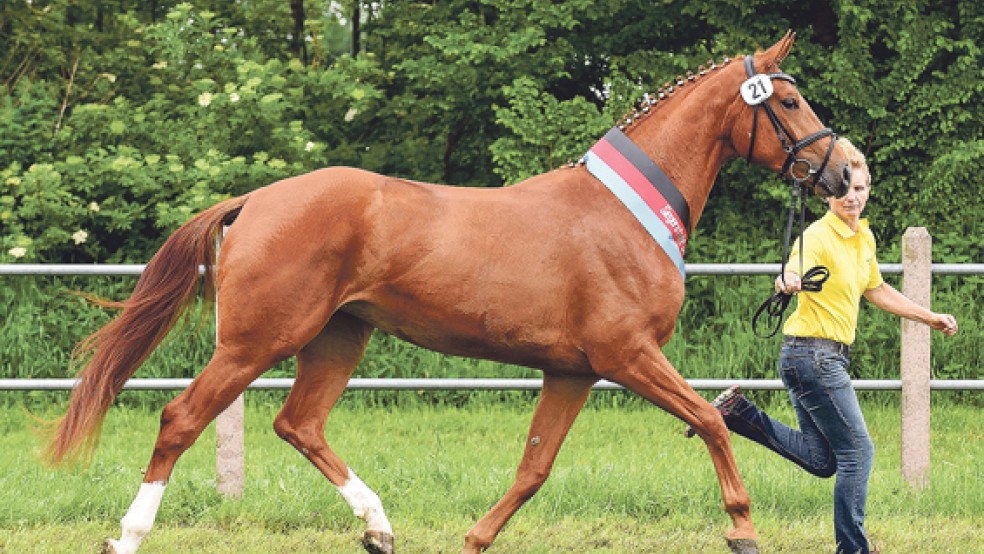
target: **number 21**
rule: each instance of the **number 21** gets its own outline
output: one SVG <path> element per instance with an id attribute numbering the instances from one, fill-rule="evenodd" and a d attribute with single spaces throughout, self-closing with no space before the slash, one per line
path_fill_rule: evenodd
<path id="1" fill-rule="evenodd" d="M 767 94 L 767 90 L 765 85 L 760 78 L 753 81 L 749 81 L 747 84 L 753 100 L 759 100 L 763 95 Z"/>

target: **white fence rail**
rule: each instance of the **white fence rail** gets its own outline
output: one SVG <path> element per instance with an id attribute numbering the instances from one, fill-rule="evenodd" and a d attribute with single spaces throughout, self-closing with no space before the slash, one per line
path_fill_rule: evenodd
<path id="1" fill-rule="evenodd" d="M 929 484 L 929 391 L 984 391 L 984 380 L 933 380 L 929 378 L 929 334 L 920 326 L 902 325 L 901 380 L 854 380 L 853 385 L 860 390 L 902 390 L 902 474 L 912 487 L 922 488 Z M 928 307 L 931 275 L 937 274 L 984 275 L 984 264 L 931 264 L 931 240 L 924 228 L 909 228 L 903 239 L 903 264 L 880 264 L 882 274 L 903 274 L 903 293 Z M 217 486 L 227 496 L 240 496 L 244 487 L 243 464 L 243 403 L 241 397 L 217 419 Z M 354 390 L 536 390 L 542 387 L 542 379 L 356 379 L 349 381 L 348 388 Z M 43 264 L 0 264 L 0 276 L 120 276 L 141 274 L 146 266 L 138 264 L 113 265 Z M 780 270 L 780 264 L 686 264 L 687 275 L 776 275 Z M 73 379 L 0 379 L 0 390 L 15 391 L 48 390 L 71 390 L 77 382 Z M 738 383 L 745 389 L 782 390 L 785 386 L 778 380 L 691 379 L 687 382 L 696 389 L 720 389 Z M 130 390 L 175 390 L 187 387 L 192 379 L 130 379 L 124 388 Z M 286 378 L 268 378 L 254 380 L 249 389 L 289 389 L 295 380 Z M 594 388 L 600 390 L 620 390 L 620 385 L 602 380 Z"/>

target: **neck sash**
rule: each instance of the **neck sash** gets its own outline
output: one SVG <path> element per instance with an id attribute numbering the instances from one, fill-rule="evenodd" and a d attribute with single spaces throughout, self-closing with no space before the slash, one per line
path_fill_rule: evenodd
<path id="1" fill-rule="evenodd" d="M 672 182 L 658 166 L 617 127 L 612 129 L 588 151 L 584 158 L 588 171 L 608 188 L 626 207 L 667 254 L 685 278 L 684 253 L 690 227 L 690 212 L 688 203 Z"/>

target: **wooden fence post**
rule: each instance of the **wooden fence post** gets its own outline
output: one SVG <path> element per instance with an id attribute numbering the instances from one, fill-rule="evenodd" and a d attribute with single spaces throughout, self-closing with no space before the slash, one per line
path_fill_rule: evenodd
<path id="1" fill-rule="evenodd" d="M 244 472 L 245 463 L 244 424 L 244 397 L 241 393 L 232 404 L 219 414 L 215 421 L 216 429 L 216 483 L 218 492 L 228 498 L 239 498 L 243 495 L 245 477 Z M 216 300 L 215 312 L 216 340 L 218 337 L 218 304 Z M 216 239 L 216 256 L 217 258 L 221 238 Z"/>
<path id="2" fill-rule="evenodd" d="M 913 489 L 920 490 L 929 485 L 930 461 L 930 327 L 902 318 L 901 339 L 901 470 L 904 478 Z M 903 278 L 902 293 L 916 303 L 927 308 L 931 306 L 932 239 L 925 227 L 909 227 L 903 236 L 902 253 Z"/>

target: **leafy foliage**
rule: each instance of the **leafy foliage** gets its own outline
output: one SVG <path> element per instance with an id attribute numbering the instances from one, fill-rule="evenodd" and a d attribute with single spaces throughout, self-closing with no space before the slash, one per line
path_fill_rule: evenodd
<path id="1" fill-rule="evenodd" d="M 907 225 L 927 225 L 953 261 L 973 259 L 980 251 L 968 237 L 980 236 L 978 207 L 971 183 L 983 164 L 981 46 L 984 8 L 972 1 L 860 2 L 815 1 L 793 5 L 772 0 L 725 2 L 667 0 L 658 6 L 631 0 L 508 1 L 464 0 L 436 3 L 302 2 L 300 13 L 285 2 L 120 2 L 113 4 L 50 0 L 0 6 L 0 76 L 6 93 L 0 96 L 0 261 L 144 261 L 173 227 L 208 204 L 320 166 L 344 164 L 425 180 L 476 186 L 502 186 L 577 158 L 636 97 L 704 61 L 767 46 L 787 27 L 801 36 L 784 69 L 800 78 L 800 89 L 832 127 L 855 140 L 868 154 L 875 185 L 869 212 L 883 244 L 896 244 Z M 751 243 L 771 244 L 787 193 L 777 179 L 736 162 L 724 170 L 691 249 L 691 261 L 732 259 L 732 242 L 712 237 L 748 236 Z M 750 248 L 744 261 L 779 256 L 765 248 Z M 361 36 L 348 35 L 355 14 L 361 14 Z"/>

